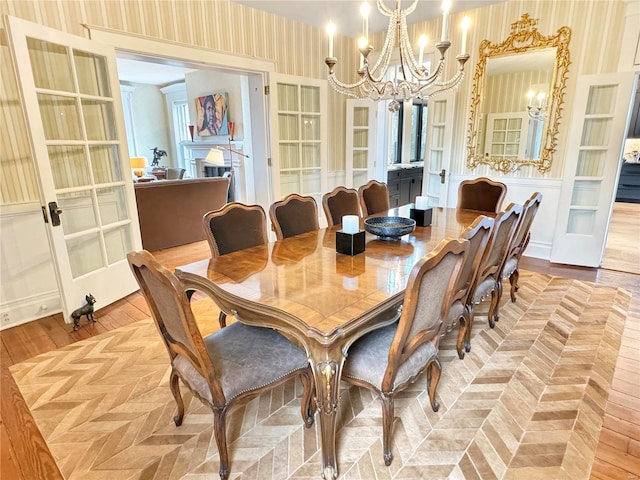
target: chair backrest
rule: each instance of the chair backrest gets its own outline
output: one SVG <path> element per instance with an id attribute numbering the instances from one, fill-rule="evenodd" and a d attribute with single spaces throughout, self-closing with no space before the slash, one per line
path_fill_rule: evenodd
<path id="1" fill-rule="evenodd" d="M 209 245 L 212 258 L 259 245 L 266 245 L 268 241 L 266 225 L 266 216 L 262 207 L 258 205 L 247 205 L 237 202 L 227 204 L 220 209 L 208 212 L 203 216 L 202 223 Z"/>
<path id="2" fill-rule="evenodd" d="M 469 242 L 465 240 L 444 239 L 432 252 L 422 258 L 412 269 L 406 288 L 403 307 L 397 330 L 388 354 L 388 366 L 382 382 L 382 391 L 390 391 L 394 386 L 395 378 L 401 366 L 417 350 L 429 341 L 437 345 L 440 329 L 447 316 L 454 300 L 455 288 L 464 260 L 469 248 Z"/>
<path id="3" fill-rule="evenodd" d="M 162 266 L 147 250 L 137 252 L 132 252 L 127 255 L 129 264 L 144 296 L 149 306 L 152 316 L 167 350 L 172 363 L 179 357 L 186 359 L 199 375 L 208 382 L 214 405 L 225 405 L 226 401 L 216 373 L 203 339 L 192 312 L 189 299 L 180 281 L 173 273 Z"/>
<path id="4" fill-rule="evenodd" d="M 522 206 L 513 203 L 508 206 L 506 210 L 495 217 L 493 229 L 478 268 L 477 273 L 470 291 L 475 292 L 476 286 L 491 276 L 497 279 L 506 260 L 509 246 L 522 213 Z M 472 298 L 473 293 L 469 294 Z"/>
<path id="5" fill-rule="evenodd" d="M 494 224 L 494 219 L 483 215 L 479 215 L 474 222 L 461 233 L 460 239 L 469 240 L 469 251 L 465 259 L 455 290 L 459 292 L 460 299 L 465 304 L 472 288 L 471 287 L 478 272 L 478 269 L 490 237 Z"/>
<path id="6" fill-rule="evenodd" d="M 530 236 L 530 230 L 534 219 L 536 215 L 542 200 L 542 193 L 536 192 L 523 204 L 523 212 L 510 246 L 508 256 L 519 259 L 526 248 L 528 244 Z"/>
<path id="7" fill-rule="evenodd" d="M 323 209 L 329 226 L 337 225 L 342 223 L 342 217 L 345 215 L 356 215 L 360 216 L 360 209 L 358 191 L 354 189 L 350 189 L 339 185 L 330 192 L 323 195 L 322 200 Z"/>
<path id="8" fill-rule="evenodd" d="M 167 180 L 182 179 L 185 173 L 185 169 L 183 168 L 168 168 L 166 172 L 166 176 Z"/>
<path id="9" fill-rule="evenodd" d="M 273 229 L 278 239 L 286 238 L 319 229 L 317 206 L 314 198 L 310 196 L 301 196 L 297 194 L 290 194 L 282 200 L 274 202 L 270 207 L 269 214 Z"/>
<path id="10" fill-rule="evenodd" d="M 390 203 L 388 187 L 385 183 L 382 183 L 375 180 L 370 180 L 368 183 L 359 187 L 358 192 L 363 217 L 367 217 L 376 214 L 386 212 L 390 209 Z"/>
<path id="11" fill-rule="evenodd" d="M 506 195 L 507 187 L 504 183 L 493 181 L 485 176 L 471 180 L 465 180 L 460 183 L 458 190 L 458 196 L 457 209 L 467 209 L 495 213 L 500 212 L 503 200 Z"/>

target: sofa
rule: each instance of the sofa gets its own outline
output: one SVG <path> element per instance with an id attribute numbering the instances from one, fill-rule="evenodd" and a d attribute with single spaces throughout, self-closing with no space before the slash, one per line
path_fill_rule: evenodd
<path id="1" fill-rule="evenodd" d="M 175 180 L 164 180 L 135 184 L 135 193 L 143 248 L 150 251 L 154 251 L 185 244 L 205 240 L 206 236 L 202 226 L 202 217 L 206 212 L 218 209 L 226 204 L 229 186 L 229 178 L 214 177 L 210 178 Z"/>

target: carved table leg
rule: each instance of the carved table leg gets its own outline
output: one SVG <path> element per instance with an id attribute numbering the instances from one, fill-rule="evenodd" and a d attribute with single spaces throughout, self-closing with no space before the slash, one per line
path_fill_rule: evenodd
<path id="1" fill-rule="evenodd" d="M 344 355 L 338 348 L 325 354 L 322 360 L 310 359 L 316 386 L 316 403 L 318 408 L 322 445 L 322 480 L 336 480 L 338 475 L 336 452 L 336 430 L 337 410 L 340 394 L 339 390 L 341 373 L 344 360 Z"/>

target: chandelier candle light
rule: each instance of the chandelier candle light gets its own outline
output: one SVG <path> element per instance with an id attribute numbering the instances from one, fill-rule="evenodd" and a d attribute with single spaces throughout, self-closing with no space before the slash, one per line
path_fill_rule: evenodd
<path id="1" fill-rule="evenodd" d="M 470 22 L 468 17 L 464 17 L 461 27 L 462 31 L 461 53 L 456 57 L 459 65 L 458 70 L 451 79 L 445 80 L 442 77 L 445 65 L 445 55 L 451 44 L 447 39 L 447 24 L 451 2 L 447 0 L 443 2 L 441 38 L 435 45 L 440 54 L 440 58 L 435 69 L 428 71 L 423 64 L 425 48 L 428 40 L 424 35 L 419 38 L 419 54 L 416 62 L 407 30 L 406 17 L 415 10 L 418 0 L 413 0 L 405 10 L 401 9 L 401 0 L 395 0 L 395 9 L 391 10 L 384 4 L 384 0 L 376 0 L 378 11 L 389 18 L 389 24 L 383 47 L 375 64 L 370 66 L 368 57 L 373 50 L 368 37 L 368 25 L 369 5 L 365 2 L 360 9 L 363 19 L 363 34 L 358 43 L 360 54 L 360 66 L 357 72 L 361 79 L 350 85 L 337 80 L 334 70 L 337 60 L 334 56 L 334 48 L 333 37 L 335 33 L 335 27 L 332 22 L 327 26 L 328 40 L 328 56 L 325 60 L 329 70 L 328 81 L 337 92 L 355 98 L 369 98 L 375 101 L 382 100 L 392 100 L 389 105 L 389 111 L 398 111 L 400 102 L 415 99 L 425 99 L 443 92 L 457 87 L 463 79 L 465 62 L 469 59 L 469 54 L 466 50 L 466 37 Z M 393 80 L 385 79 L 397 45 L 399 54 L 400 74 Z"/>

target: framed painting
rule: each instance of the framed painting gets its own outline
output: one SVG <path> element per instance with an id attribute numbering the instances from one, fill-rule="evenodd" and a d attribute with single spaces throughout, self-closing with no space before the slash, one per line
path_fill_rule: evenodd
<path id="1" fill-rule="evenodd" d="M 203 137 L 221 135 L 226 135 L 229 133 L 228 126 L 228 93 L 225 92 L 221 93 L 216 93 L 199 97 L 195 99 L 196 115 L 196 123 L 198 132 L 198 136 Z"/>

